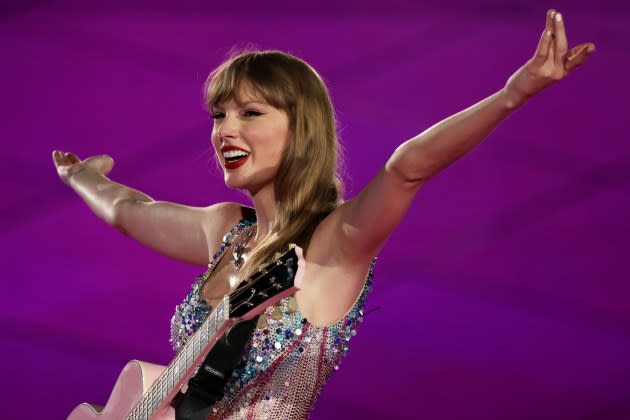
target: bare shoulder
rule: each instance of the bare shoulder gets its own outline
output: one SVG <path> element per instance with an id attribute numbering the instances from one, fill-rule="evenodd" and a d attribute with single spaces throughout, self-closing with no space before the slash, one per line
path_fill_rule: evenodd
<path id="1" fill-rule="evenodd" d="M 224 235 L 244 217 L 246 216 L 246 212 L 253 212 L 253 209 L 234 202 L 222 202 L 203 208 L 202 215 L 201 225 L 207 239 L 208 246 L 211 251 L 216 250 L 220 245 Z"/>

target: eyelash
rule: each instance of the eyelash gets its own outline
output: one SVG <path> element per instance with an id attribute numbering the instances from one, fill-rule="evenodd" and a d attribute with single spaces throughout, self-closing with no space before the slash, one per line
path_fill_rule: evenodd
<path id="1" fill-rule="evenodd" d="M 252 110 L 247 110 L 243 113 L 245 117 L 250 117 L 259 116 L 263 115 L 263 113 L 258 111 Z M 225 114 L 222 112 L 213 112 L 212 115 L 212 119 L 221 119 L 225 117 Z"/>

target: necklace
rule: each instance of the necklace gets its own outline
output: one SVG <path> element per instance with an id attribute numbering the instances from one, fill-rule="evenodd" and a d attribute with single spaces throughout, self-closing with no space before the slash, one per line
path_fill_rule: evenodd
<path id="1" fill-rule="evenodd" d="M 243 256 L 243 252 L 249 241 L 253 237 L 255 225 L 250 225 L 252 226 L 247 227 L 247 232 L 244 232 L 239 235 L 238 241 L 234 241 L 232 255 L 233 253 L 233 263 L 237 270 L 240 269 L 244 262 Z"/>

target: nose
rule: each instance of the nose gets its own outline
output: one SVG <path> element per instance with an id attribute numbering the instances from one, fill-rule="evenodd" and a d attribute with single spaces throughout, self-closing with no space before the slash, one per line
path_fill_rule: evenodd
<path id="1" fill-rule="evenodd" d="M 238 133 L 238 121 L 236 121 L 236 118 L 232 117 L 228 114 L 220 121 L 217 130 L 220 139 L 229 138 L 235 138 Z"/>

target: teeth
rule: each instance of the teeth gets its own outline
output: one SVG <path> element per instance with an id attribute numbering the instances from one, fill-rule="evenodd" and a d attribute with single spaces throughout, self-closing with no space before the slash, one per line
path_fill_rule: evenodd
<path id="1" fill-rule="evenodd" d="M 232 150 L 223 153 L 224 158 L 235 158 L 239 157 L 248 156 L 249 154 L 248 152 L 237 150 Z"/>

